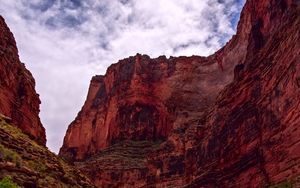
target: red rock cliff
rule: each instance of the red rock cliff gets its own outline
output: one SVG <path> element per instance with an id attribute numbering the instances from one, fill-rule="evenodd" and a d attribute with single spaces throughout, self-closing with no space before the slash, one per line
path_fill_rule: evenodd
<path id="1" fill-rule="evenodd" d="M 198 123 L 192 124 L 182 133 L 173 134 L 169 138 L 154 155 L 150 155 L 148 159 L 148 168 L 150 172 L 147 177 L 147 186 L 167 187 L 174 185 L 185 187 L 268 187 L 272 185 L 276 187 L 300 187 L 300 146 L 299 133 L 300 118 L 299 105 L 300 101 L 298 80 L 299 76 L 300 50 L 300 1 L 277 1 L 248 0 L 243 10 L 240 25 L 246 23 L 251 28 L 246 58 L 235 70 L 236 80 L 225 88 L 221 93 L 212 109 Z M 175 142 L 171 137 L 178 138 Z"/>
<path id="2" fill-rule="evenodd" d="M 45 130 L 40 121 L 39 116 L 39 108 L 40 102 L 39 97 L 35 90 L 35 82 L 30 72 L 26 69 L 24 64 L 20 62 L 16 45 L 13 35 L 5 23 L 4 19 L 0 15 L 0 113 L 11 118 L 12 119 L 12 123 L 16 125 L 20 128 L 32 138 L 42 145 L 46 144 Z"/>
<path id="3" fill-rule="evenodd" d="M 92 79 L 87 101 L 76 119 L 69 127 L 60 154 L 73 160 L 84 159 L 88 156 L 93 156 L 77 165 L 85 171 L 98 186 L 137 187 L 262 187 L 274 184 L 299 186 L 300 142 L 298 138 L 300 118 L 299 107 L 300 101 L 299 94 L 300 24 L 300 2 L 296 0 L 248 0 L 241 15 L 237 33 L 226 46 L 210 57 L 183 57 L 166 59 L 161 57 L 154 59 L 139 55 L 125 59 L 110 67 L 105 76 L 97 76 Z M 145 140 L 167 139 L 159 148 L 147 156 L 147 166 L 138 172 L 126 169 L 104 167 L 98 164 L 104 164 L 113 158 L 108 157 L 103 159 L 103 149 L 123 140 Z M 113 151 L 109 148 L 104 152 L 108 153 Z M 222 72 L 219 64 L 224 65 Z M 99 152 L 99 156 L 92 155 Z"/>
<path id="4" fill-rule="evenodd" d="M 219 91 L 220 91 L 233 80 L 233 70 L 235 65 L 241 62 L 246 58 L 246 54 L 251 27 L 248 26 L 249 18 L 245 18 L 247 23 L 239 25 L 239 35 L 235 36 L 228 44 L 214 55 L 209 57 L 201 57 L 197 56 L 187 57 L 172 57 L 168 59 L 164 56 L 152 59 L 145 55 L 138 55 L 124 59 L 109 67 L 105 76 L 95 76 L 91 81 L 87 99 L 82 109 L 74 121 L 68 128 L 60 154 L 68 158 L 77 159 L 81 159 L 109 146 L 114 143 L 124 139 L 145 140 L 165 139 L 174 127 L 181 127 L 183 122 L 188 120 L 191 116 L 198 117 L 214 102 Z"/>
<path id="5" fill-rule="evenodd" d="M 180 125 L 191 116 L 200 116 L 209 105 L 214 102 L 219 91 L 232 80 L 232 70 L 235 63 L 225 64 L 225 70 L 223 73 L 214 58 L 192 57 L 167 58 L 163 56 L 155 59 L 150 59 L 147 55 L 139 55 L 122 60 L 109 68 L 105 76 L 96 76 L 92 79 L 87 99 L 81 111 L 76 119 L 69 127 L 60 154 L 75 159 L 81 159 L 122 140 L 162 140 L 166 139 L 172 129 Z M 222 58 L 232 58 L 225 55 Z"/>

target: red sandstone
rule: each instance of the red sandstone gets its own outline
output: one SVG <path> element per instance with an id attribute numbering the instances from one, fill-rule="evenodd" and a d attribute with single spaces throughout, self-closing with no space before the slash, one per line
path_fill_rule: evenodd
<path id="1" fill-rule="evenodd" d="M 262 187 L 285 181 L 299 188 L 300 166 L 300 131 L 299 127 L 300 119 L 299 73 L 300 47 L 300 2 L 296 0 L 248 0 L 243 10 L 236 35 L 220 50 L 210 57 L 173 57 L 168 59 L 163 56 L 152 60 L 146 55 L 138 55 L 120 61 L 109 68 L 105 76 L 95 76 L 92 80 L 86 102 L 74 122 L 69 127 L 59 154 L 73 161 L 82 161 L 77 166 L 87 173 L 98 187 L 112 186 L 123 187 Z M 150 141 L 165 140 L 158 149 L 147 154 L 146 167 L 134 165 L 128 169 L 117 167 L 111 160 L 109 147 L 114 147 L 114 143 L 121 143 L 125 140 L 146 140 Z M 106 162 L 112 166 L 109 167 L 100 165 Z"/>
<path id="2" fill-rule="evenodd" d="M 29 71 L 26 68 L 24 64 L 20 62 L 17 49 L 15 40 L 12 34 L 3 19 L 0 15 L 0 113 L 11 118 L 12 119 L 12 123 L 20 128 L 32 138 L 42 145 L 46 144 L 45 130 L 40 121 L 39 116 L 39 110 L 40 100 L 38 95 L 35 90 L 35 82 L 33 77 Z"/>

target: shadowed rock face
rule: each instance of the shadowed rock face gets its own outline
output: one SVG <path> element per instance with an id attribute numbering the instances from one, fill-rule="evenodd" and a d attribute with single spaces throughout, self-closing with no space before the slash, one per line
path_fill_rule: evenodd
<path id="1" fill-rule="evenodd" d="M 212 110 L 206 114 L 200 124 L 190 124 L 184 133 L 179 133 L 171 135 L 166 143 L 153 155 L 149 156 L 148 161 L 150 172 L 147 180 L 149 185 L 161 187 L 176 185 L 190 187 L 265 187 L 272 184 L 291 187 L 299 187 L 300 144 L 299 135 L 300 116 L 299 107 L 300 100 L 297 82 L 299 76 L 300 50 L 300 6 L 300 1 L 252 1 L 246 3 L 241 17 L 240 26 L 245 20 L 249 19 L 252 26 L 246 58 L 243 63 L 235 68 L 235 81 L 228 85 L 220 94 Z M 178 148 L 179 143 L 184 146 L 181 153 L 169 148 Z M 173 141 L 172 137 L 181 139 Z"/>
<path id="2" fill-rule="evenodd" d="M 76 165 L 89 175 L 98 187 L 112 186 L 123 187 L 262 187 L 274 184 L 299 186 L 300 142 L 298 137 L 300 133 L 298 128 L 300 120 L 299 98 L 300 22 L 300 2 L 296 0 L 248 0 L 242 12 L 237 33 L 223 48 L 210 57 L 172 57 L 168 59 L 162 57 L 151 59 L 145 55 L 138 55 L 120 61 L 109 68 L 105 76 L 96 76 L 92 79 L 86 102 L 74 122 L 69 127 L 59 154 L 74 161 L 82 160 Z M 133 158 L 129 149 L 117 154 L 124 157 L 116 159 L 110 155 L 116 150 L 109 150 L 126 141 L 133 140 L 139 142 L 165 140 L 158 148 L 151 148 L 142 159 L 147 166 L 140 166 L 129 160 Z M 131 164 L 129 168 L 120 168 L 120 164 Z M 111 168 L 100 165 L 106 162 Z"/>
<path id="3" fill-rule="evenodd" d="M 11 118 L 13 123 L 20 128 L 32 138 L 42 145 L 46 144 L 45 130 L 41 123 L 38 115 L 40 102 L 39 97 L 35 90 L 35 82 L 30 72 L 26 69 L 24 64 L 20 62 L 16 45 L 13 35 L 5 23 L 3 18 L 0 15 L 0 113 Z"/>

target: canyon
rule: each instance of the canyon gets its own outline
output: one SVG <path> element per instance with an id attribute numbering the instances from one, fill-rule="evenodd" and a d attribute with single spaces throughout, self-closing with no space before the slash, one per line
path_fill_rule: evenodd
<path id="1" fill-rule="evenodd" d="M 235 36 L 221 49 L 209 57 L 167 57 L 163 56 L 153 59 L 146 55 L 139 54 L 122 60 L 110 66 L 104 76 L 94 76 L 91 82 L 86 102 L 77 116 L 68 129 L 59 155 L 75 163 L 76 166 L 88 175 L 97 187 L 247 187 L 290 186 L 299 187 L 300 159 L 299 120 L 299 98 L 298 91 L 300 43 L 299 33 L 300 23 L 299 10 L 300 2 L 293 0 L 248 0 L 244 6 Z M 140 148 L 146 148 L 145 152 Z"/>
<path id="2" fill-rule="evenodd" d="M 14 38 L 1 16 L 0 21 L 0 149 L 0 179 L 9 174 L 18 185 L 25 187 L 95 187 L 173 187 L 197 188 L 232 187 L 266 187 L 270 188 L 283 187 L 300 187 L 300 110 L 300 0 L 247 0 L 241 14 L 236 33 L 226 45 L 211 56 L 169 57 L 162 56 L 155 58 L 140 54 L 123 59 L 109 67 L 105 75 L 97 75 L 92 78 L 85 103 L 75 119 L 69 126 L 58 156 L 50 152 L 45 146 L 46 141 L 45 130 L 38 118 L 40 99 L 35 91 L 35 83 L 31 74 L 20 61 Z"/>

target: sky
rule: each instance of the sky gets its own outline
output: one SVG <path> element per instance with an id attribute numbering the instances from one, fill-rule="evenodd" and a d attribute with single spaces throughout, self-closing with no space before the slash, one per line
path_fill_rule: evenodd
<path id="1" fill-rule="evenodd" d="M 46 129 L 47 145 L 50 150 L 57 153 L 62 144 L 67 127 L 75 118 L 84 103 L 92 76 L 105 74 L 107 67 L 119 60 L 138 53 L 149 55 L 154 58 L 163 55 L 169 56 L 192 55 L 208 56 L 220 48 L 235 34 L 240 12 L 245 0 L 84 0 L 0 0 L 0 13 L 5 19 L 15 37 L 21 60 L 32 73 L 36 81 L 36 88 L 42 102 L 40 116 L 43 124 Z"/>

